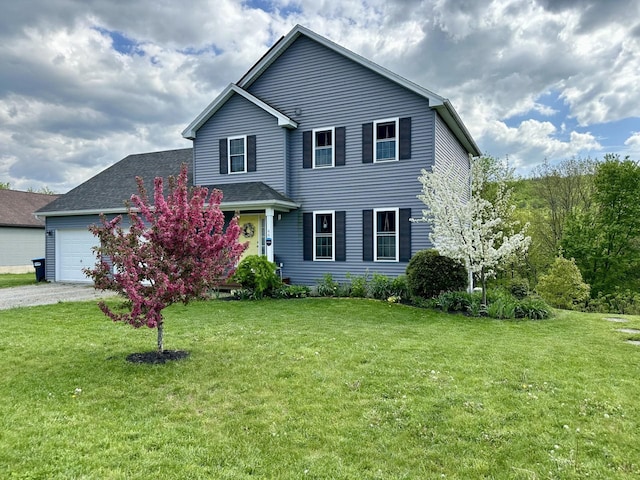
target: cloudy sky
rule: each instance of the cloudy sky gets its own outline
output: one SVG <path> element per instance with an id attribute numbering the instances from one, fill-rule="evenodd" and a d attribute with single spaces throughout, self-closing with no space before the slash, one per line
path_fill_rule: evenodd
<path id="1" fill-rule="evenodd" d="M 640 3 L 636 0 L 340 0 L 192 0 L 185 6 L 173 0 L 25 0 L 4 2 L 0 19 L 0 180 L 19 190 L 48 188 L 62 194 L 129 154 L 190 146 L 179 134 L 228 83 L 237 81 L 274 42 L 298 23 L 451 100 L 484 153 L 509 160 L 523 174 L 546 159 L 552 162 L 576 156 L 600 158 L 610 152 L 640 160 Z"/>

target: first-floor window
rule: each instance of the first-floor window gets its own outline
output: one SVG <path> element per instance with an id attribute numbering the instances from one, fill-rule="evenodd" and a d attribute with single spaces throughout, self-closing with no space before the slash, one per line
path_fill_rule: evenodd
<path id="1" fill-rule="evenodd" d="M 229 144 L 228 148 L 229 156 L 229 173 L 242 173 L 247 171 L 246 164 L 246 137 L 231 138 L 228 139 Z"/>
<path id="2" fill-rule="evenodd" d="M 399 235 L 398 226 L 398 209 L 374 209 L 374 227 L 375 261 L 398 261 L 398 250 L 399 244 L 398 239 Z"/>
<path id="3" fill-rule="evenodd" d="M 334 260 L 334 234 L 335 230 L 334 225 L 334 211 L 329 211 L 327 212 L 314 212 L 314 260 Z"/>

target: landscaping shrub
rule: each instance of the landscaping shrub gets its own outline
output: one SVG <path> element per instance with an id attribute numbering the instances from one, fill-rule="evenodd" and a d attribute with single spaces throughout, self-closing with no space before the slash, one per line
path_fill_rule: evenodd
<path id="1" fill-rule="evenodd" d="M 467 283 L 467 276 L 465 268 L 458 262 L 441 255 L 435 250 L 423 250 L 416 253 L 411 259 L 406 270 L 408 287 L 412 295 L 424 298 L 432 298 L 437 296 L 444 292 L 460 290 L 464 289 Z"/>
<path id="2" fill-rule="evenodd" d="M 516 318 L 516 310 L 518 302 L 514 297 L 509 294 L 500 294 L 487 305 L 487 316 L 499 319 L 511 319 Z"/>
<path id="3" fill-rule="evenodd" d="M 588 311 L 603 313 L 612 313 L 623 314 L 640 315 L 640 293 L 633 292 L 628 289 L 622 290 L 616 289 L 615 293 L 603 295 L 600 292 L 595 299 L 591 299 L 586 307 Z"/>
<path id="4" fill-rule="evenodd" d="M 436 305 L 445 312 L 455 312 L 468 313 L 474 300 L 474 295 L 479 301 L 479 297 L 477 294 L 470 294 L 464 291 L 452 291 L 450 292 L 444 292 L 437 296 L 436 301 Z"/>
<path id="5" fill-rule="evenodd" d="M 391 283 L 391 289 L 393 293 L 393 296 L 399 297 L 401 300 L 410 299 L 410 294 L 406 275 L 401 275 L 394 278 Z"/>
<path id="6" fill-rule="evenodd" d="M 336 296 L 340 296 L 342 290 L 340 285 L 338 282 L 334 281 L 331 273 L 326 273 L 323 277 L 317 284 L 316 291 L 319 296 L 330 297 Z"/>
<path id="7" fill-rule="evenodd" d="M 241 284 L 243 288 L 251 291 L 256 298 L 260 298 L 265 295 L 269 295 L 282 284 L 281 280 L 276 273 L 276 267 L 275 263 L 269 261 L 265 256 L 249 255 L 242 260 L 238 266 L 233 279 Z"/>
<path id="8" fill-rule="evenodd" d="M 573 259 L 566 259 L 560 256 L 555 259 L 547 274 L 541 276 L 536 289 L 539 295 L 550 304 L 554 307 L 565 309 L 579 309 L 584 307 L 589 298 L 590 286 L 583 282 L 582 276 Z"/>
<path id="9" fill-rule="evenodd" d="M 514 278 L 509 281 L 508 286 L 509 291 L 516 299 L 521 300 L 527 297 L 530 293 L 529 282 L 526 278 Z"/>
<path id="10" fill-rule="evenodd" d="M 390 296 L 394 295 L 392 287 L 392 280 L 388 277 L 384 275 L 378 273 L 374 273 L 370 282 L 369 289 L 370 296 L 375 299 L 380 300 L 387 300 Z"/>
<path id="11" fill-rule="evenodd" d="M 551 307 L 542 299 L 538 297 L 527 297 L 520 300 L 517 304 L 515 312 L 516 318 L 525 318 L 535 320 L 550 318 L 552 315 Z"/>
<path id="12" fill-rule="evenodd" d="M 361 276 L 354 276 L 347 272 L 346 277 L 350 281 L 349 294 L 350 297 L 361 298 L 367 297 L 368 293 L 369 283 L 368 274 Z"/>
<path id="13" fill-rule="evenodd" d="M 304 285 L 283 285 L 278 288 L 274 290 L 272 296 L 275 298 L 287 299 L 292 298 L 305 298 L 310 295 L 311 289 Z"/>

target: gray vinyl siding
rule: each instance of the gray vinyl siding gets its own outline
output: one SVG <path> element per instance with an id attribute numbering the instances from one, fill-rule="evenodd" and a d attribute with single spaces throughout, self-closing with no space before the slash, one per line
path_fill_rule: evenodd
<path id="1" fill-rule="evenodd" d="M 459 172 L 466 177 L 469 175 L 470 167 L 468 153 L 456 138 L 444 121 L 436 113 L 435 118 L 435 136 L 436 140 L 435 147 L 435 153 L 436 163 L 443 164 L 455 163 L 456 167 L 455 171 Z"/>
<path id="2" fill-rule="evenodd" d="M 426 99 L 411 92 L 305 37 L 301 37 L 249 88 L 250 92 L 297 121 L 300 126 L 289 133 L 289 196 L 302 205 L 299 210 L 283 215 L 281 220 L 276 222 L 274 239 L 275 253 L 284 264 L 283 273 L 294 283 L 313 285 L 326 273 L 331 273 L 338 281 L 345 281 L 345 274 L 359 275 L 376 272 L 391 276 L 404 274 L 407 262 L 363 262 L 362 210 L 377 208 L 411 208 L 412 217 L 420 217 L 423 205 L 416 197 L 420 192 L 420 184 L 417 179 L 421 169 L 431 165 L 434 157 L 435 112 L 430 108 Z M 320 210 L 346 211 L 346 262 L 303 261 L 302 213 Z M 394 162 L 362 164 L 362 124 L 382 119 L 411 117 L 412 139 L 412 159 Z M 346 165 L 325 169 L 302 169 L 302 132 L 313 128 L 332 127 L 346 127 Z M 429 247 L 427 225 L 412 223 L 412 252 Z"/>
<path id="3" fill-rule="evenodd" d="M 193 143 L 194 147 L 194 184 L 199 185 L 219 185 L 242 182 L 261 181 L 266 183 L 277 191 L 284 192 L 286 188 L 285 184 L 286 178 L 283 174 L 284 157 L 283 128 L 277 125 L 277 119 L 271 115 L 239 95 L 234 95 L 227 101 L 225 105 L 198 130 L 196 138 Z M 256 171 L 236 174 L 220 174 L 219 165 L 219 139 L 243 135 L 256 135 Z"/>

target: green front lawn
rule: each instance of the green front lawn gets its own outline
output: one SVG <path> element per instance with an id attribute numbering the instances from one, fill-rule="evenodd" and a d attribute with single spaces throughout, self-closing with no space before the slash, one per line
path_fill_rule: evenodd
<path id="1" fill-rule="evenodd" d="M 640 348 L 623 342 L 632 335 L 616 332 L 617 328 L 640 328 L 640 316 L 623 325 L 604 321 L 602 315 L 561 312 L 552 320 L 512 322 L 451 316 L 401 305 L 354 299 L 304 299 L 243 302 L 221 300 L 167 309 L 165 348 L 189 350 L 188 359 L 163 365 L 130 364 L 124 360 L 129 353 L 153 350 L 156 331 L 112 323 L 91 303 L 73 303 L 0 311 L 0 478 L 87 479 L 289 479 L 337 479 L 460 478 L 532 479 L 637 478 L 640 473 Z"/>
<path id="2" fill-rule="evenodd" d="M 23 273 L 21 274 L 0 274 L 0 288 L 4 288 L 20 286 L 37 284 L 35 273 Z"/>

